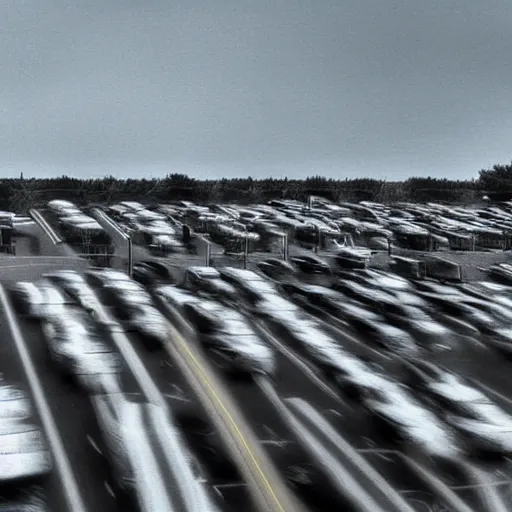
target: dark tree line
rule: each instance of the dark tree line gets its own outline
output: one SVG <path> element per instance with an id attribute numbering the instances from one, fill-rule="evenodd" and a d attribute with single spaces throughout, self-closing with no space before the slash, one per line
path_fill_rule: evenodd
<path id="1" fill-rule="evenodd" d="M 391 182 L 367 178 L 337 180 L 315 175 L 304 180 L 288 179 L 262 179 L 246 178 L 211 180 L 197 180 L 181 174 L 172 174 L 160 179 L 118 179 L 112 176 L 100 179 L 78 179 L 65 176 L 49 179 L 0 179 L 0 209 L 25 213 L 29 208 L 42 206 L 50 199 L 67 199 L 79 205 L 110 203 L 125 200 L 138 200 L 146 203 L 188 200 L 202 203 L 215 202 L 255 202 L 281 198 L 305 200 L 309 195 L 322 196 L 335 201 L 356 201 L 365 200 L 383 202 L 414 201 L 420 202 L 437 201 L 452 203 L 469 203 L 479 199 L 486 192 L 512 192 L 512 163 L 508 165 L 495 165 L 492 169 L 480 171 L 478 179 L 465 181 L 434 178 L 411 178 L 402 182 Z"/>

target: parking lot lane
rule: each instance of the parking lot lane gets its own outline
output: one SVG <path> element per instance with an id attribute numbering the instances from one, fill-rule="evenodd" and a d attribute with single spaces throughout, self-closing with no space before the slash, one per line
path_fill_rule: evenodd
<path id="1" fill-rule="evenodd" d="M 11 384 L 16 386 L 28 393 L 34 404 L 34 399 L 31 392 L 20 360 L 15 347 L 6 317 L 2 308 L 0 312 L 0 338 L 2 341 L 0 345 L 0 380 L 7 384 Z M 65 498 L 63 492 L 62 485 L 58 473 L 54 469 L 41 485 L 42 493 L 50 509 L 57 512 L 63 511 L 67 511 Z M 42 428 L 42 421 L 35 406 L 34 411 L 33 422 Z"/>
<path id="2" fill-rule="evenodd" d="M 117 500 L 111 493 L 111 489 L 118 492 L 105 458 L 91 445 L 89 438 L 93 439 L 101 452 L 106 453 L 100 440 L 99 431 L 89 397 L 73 385 L 65 382 L 51 364 L 48 358 L 41 329 L 36 323 L 20 322 L 22 333 L 46 395 L 49 399 L 48 402 L 77 482 L 88 510 L 92 512 L 113 511 L 118 510 Z"/>
<path id="3" fill-rule="evenodd" d="M 136 333 L 127 333 L 128 338 L 137 355 L 152 378 L 155 384 L 164 397 L 167 399 L 172 411 L 172 406 L 181 401 L 184 403 L 196 402 L 185 378 L 177 365 L 165 350 L 151 351 L 146 348 L 143 337 Z"/>

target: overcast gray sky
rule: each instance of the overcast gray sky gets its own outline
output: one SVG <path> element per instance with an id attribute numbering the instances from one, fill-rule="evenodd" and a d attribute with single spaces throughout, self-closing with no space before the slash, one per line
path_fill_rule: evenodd
<path id="1" fill-rule="evenodd" d="M 169 172 L 184 172 L 196 177 L 269 176 L 303 177 L 317 173 L 335 177 L 371 176 L 393 180 L 418 174 L 466 179 L 476 176 L 479 169 L 512 160 L 512 0 L 487 0 L 119 0 L 1 0 L 0 5 L 0 167 L 5 175 L 16 175 L 23 169 L 26 176 L 62 175 L 97 176 L 111 173 L 118 176 L 163 175 Z"/>

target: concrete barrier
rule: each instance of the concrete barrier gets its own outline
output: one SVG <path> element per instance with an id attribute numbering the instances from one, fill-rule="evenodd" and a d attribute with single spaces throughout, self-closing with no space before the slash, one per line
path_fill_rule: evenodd
<path id="1" fill-rule="evenodd" d="M 121 229 L 115 221 L 99 208 L 93 208 L 90 213 L 100 225 L 116 243 L 126 244 L 128 253 L 128 273 L 131 277 L 133 274 L 133 245 L 131 236 Z"/>
<path id="2" fill-rule="evenodd" d="M 455 262 L 436 256 L 428 256 L 425 260 L 426 277 L 439 280 L 456 281 L 461 282 L 463 279 L 461 265 Z"/>
<path id="3" fill-rule="evenodd" d="M 29 212 L 30 216 L 38 226 L 39 226 L 52 242 L 55 245 L 62 244 L 63 240 L 51 226 L 48 222 L 39 211 L 35 209 L 31 209 Z"/>

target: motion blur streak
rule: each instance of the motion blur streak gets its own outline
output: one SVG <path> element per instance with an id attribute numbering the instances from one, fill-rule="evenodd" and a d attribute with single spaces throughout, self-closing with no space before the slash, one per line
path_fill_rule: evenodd
<path id="1" fill-rule="evenodd" d="M 249 482 L 255 482 L 258 491 L 254 496 L 261 509 L 278 512 L 299 512 L 303 508 L 291 494 L 265 455 L 258 448 L 257 442 L 251 442 L 246 439 L 250 431 L 248 427 L 242 427 L 246 433 L 242 433 L 241 420 L 234 421 L 235 406 L 226 404 L 226 395 L 221 399 L 215 389 L 220 387 L 219 382 L 212 385 L 211 381 L 213 377 L 208 375 L 205 366 L 199 362 L 198 356 L 194 355 L 188 344 L 173 326 L 169 323 L 169 329 L 172 337 L 177 343 L 167 342 L 166 347 L 178 360 L 182 360 L 201 388 L 198 395 L 202 397 L 206 393 L 214 408 L 216 413 L 224 419 L 222 429 L 228 426 L 240 452 L 245 453 L 243 469 Z M 235 453 L 240 458 L 233 446 L 229 446 Z"/>
<path id="2" fill-rule="evenodd" d="M 387 510 L 384 506 L 368 494 L 358 480 L 353 477 L 353 472 L 346 467 L 334 456 L 333 452 L 326 443 L 322 443 L 308 426 L 294 413 L 290 409 L 287 403 L 282 401 L 270 383 L 262 378 L 256 382 L 291 428 L 301 439 L 312 455 L 320 460 L 333 484 L 340 489 L 342 494 L 347 496 L 355 509 L 370 512 Z M 351 463 L 364 472 L 365 476 L 372 481 L 394 510 L 404 512 L 413 512 L 412 508 L 386 483 L 383 478 L 359 457 L 352 457 Z M 346 445 L 337 433 L 319 416 L 317 412 L 304 401 L 296 399 L 288 399 L 287 402 L 291 404 L 313 423 L 320 424 L 321 431 L 349 458 L 348 451 L 352 452 L 351 447 Z"/>
<path id="3" fill-rule="evenodd" d="M 187 510 L 198 512 L 204 512 L 212 508 L 206 506 L 207 500 L 202 488 L 192 473 L 189 466 L 181 454 L 182 449 L 176 439 L 178 435 L 172 423 L 168 421 L 164 423 L 161 416 L 154 412 L 153 417 L 157 425 L 157 432 L 160 437 L 160 430 L 164 428 L 167 435 L 166 443 L 172 443 L 173 464 L 176 468 L 177 479 L 180 483 L 179 490 L 183 495 L 184 501 L 187 505 Z M 111 329 L 112 338 L 130 367 L 143 391 L 153 404 L 172 415 L 172 411 L 167 407 L 167 403 L 130 344 L 123 332 Z M 96 300 L 94 306 L 98 318 L 109 325 L 113 323 L 100 302 Z M 141 462 L 146 460 L 142 457 L 133 463 L 136 469 Z M 167 455 L 169 448 L 165 442 L 161 444 Z M 146 472 L 142 471 L 141 476 L 147 478 Z M 193 487 L 189 486 L 188 482 L 196 482 Z M 107 380 L 106 383 L 112 386 L 113 384 Z M 152 510 L 163 510 L 161 507 Z M 151 482 L 147 488 L 151 489 Z"/>
<path id="4" fill-rule="evenodd" d="M 81 496 L 80 490 L 61 440 L 54 420 L 47 402 L 46 397 L 25 344 L 13 310 L 4 288 L 0 284 L 0 303 L 4 310 L 14 342 L 25 371 L 44 429 L 52 450 L 54 460 L 63 485 L 63 489 L 70 511 L 75 512 L 88 512 Z"/>
<path id="5" fill-rule="evenodd" d="M 411 470 L 420 475 L 424 482 L 426 483 L 440 496 L 450 505 L 454 512 L 473 512 L 473 509 L 463 502 L 453 491 L 434 475 L 411 458 L 402 454 L 402 458 L 411 469 Z"/>

